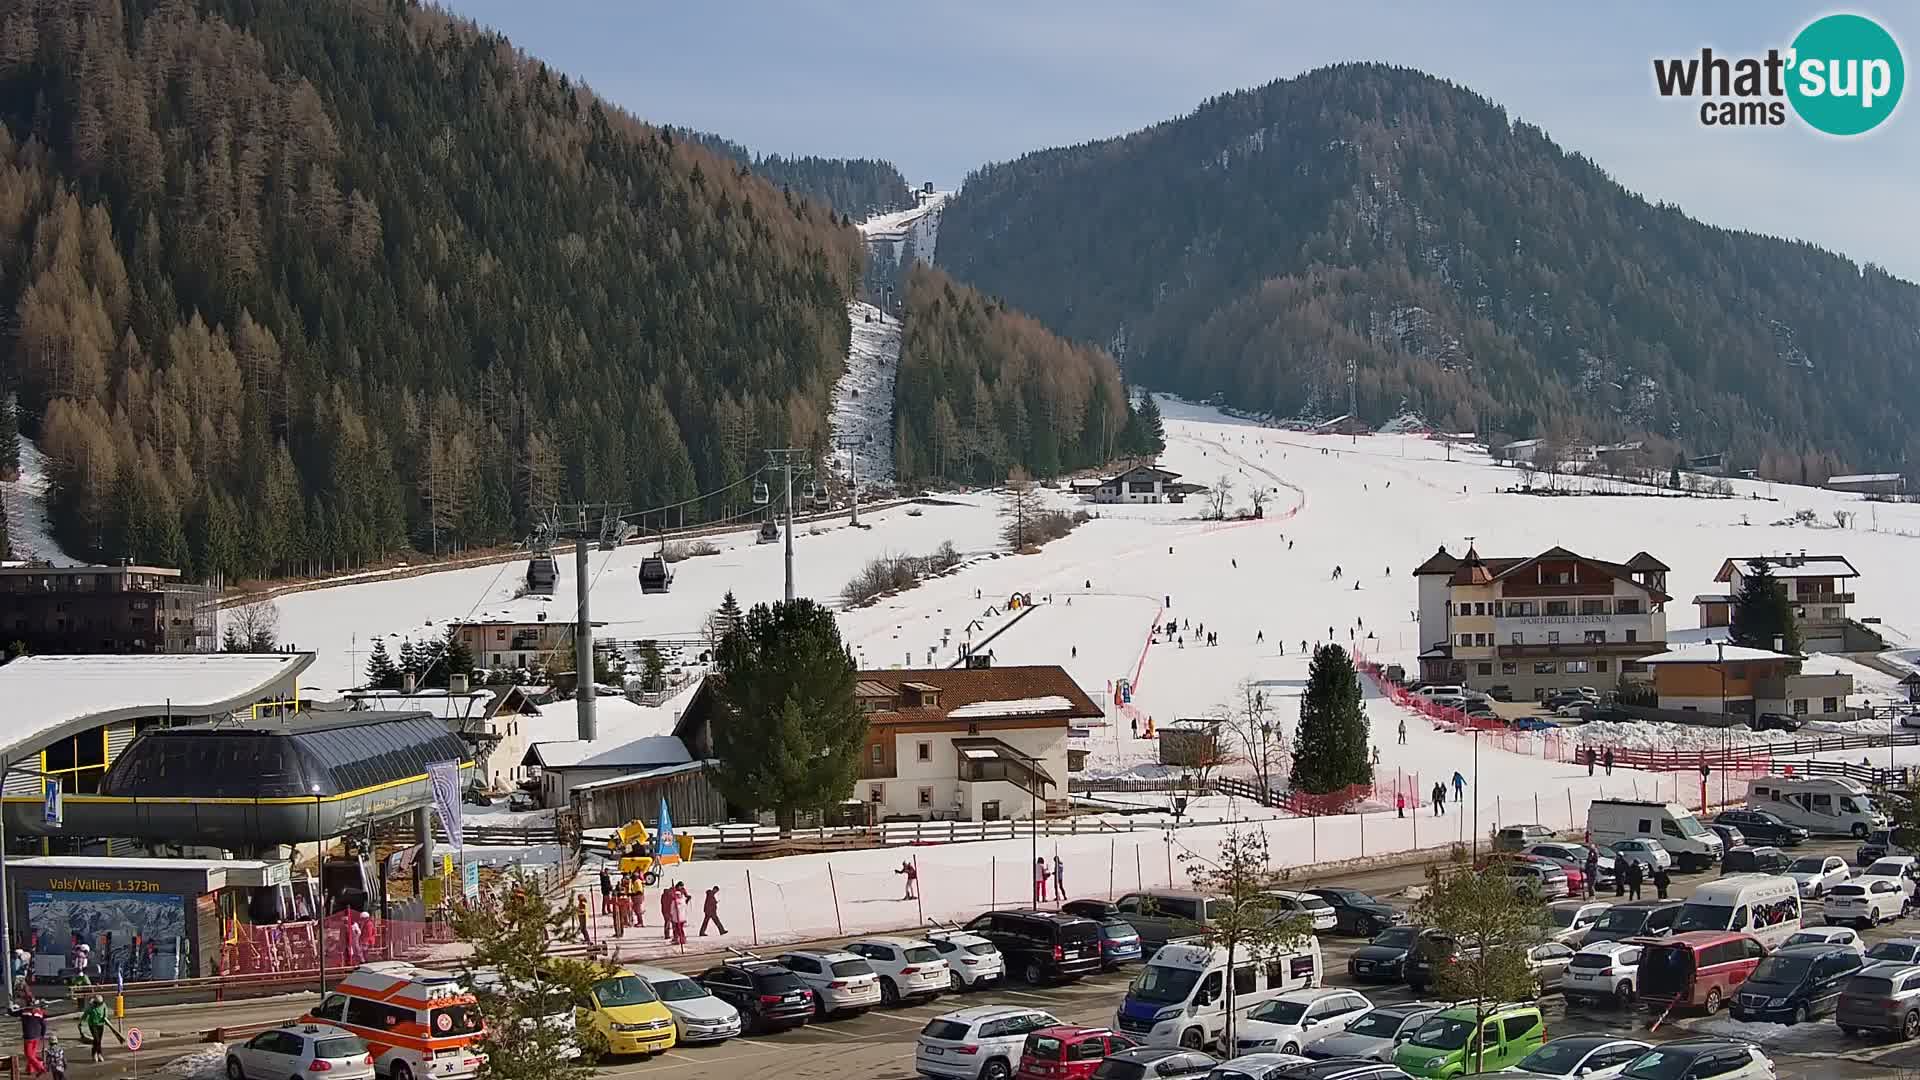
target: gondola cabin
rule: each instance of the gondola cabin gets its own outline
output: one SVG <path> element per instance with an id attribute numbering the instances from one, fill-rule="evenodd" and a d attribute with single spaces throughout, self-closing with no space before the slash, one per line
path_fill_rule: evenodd
<path id="1" fill-rule="evenodd" d="M 777 524 L 769 518 L 763 522 L 758 531 L 757 542 L 763 544 L 779 542 L 780 537 L 780 530 Z"/>
<path id="2" fill-rule="evenodd" d="M 557 568 L 555 560 L 550 554 L 540 554 L 532 557 L 529 562 L 526 573 L 527 592 L 536 595 L 553 595 L 557 576 Z"/>
<path id="3" fill-rule="evenodd" d="M 638 573 L 642 594 L 663 594 L 669 592 L 673 577 L 673 571 L 664 557 L 659 554 L 642 559 Z"/>

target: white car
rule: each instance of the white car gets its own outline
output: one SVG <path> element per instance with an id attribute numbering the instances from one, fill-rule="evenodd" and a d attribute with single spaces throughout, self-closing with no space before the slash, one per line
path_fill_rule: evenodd
<path id="1" fill-rule="evenodd" d="M 1612 846 L 1616 859 L 1638 862 L 1649 869 L 1655 866 L 1671 869 L 1673 862 L 1672 854 L 1666 850 L 1659 840 L 1649 837 L 1631 837 L 1614 842 Z"/>
<path id="2" fill-rule="evenodd" d="M 1884 962 L 1895 962 L 1906 964 L 1920 962 L 1920 939 L 1908 937 L 1880 941 L 1875 943 L 1866 950 L 1865 958 L 1868 965 Z"/>
<path id="3" fill-rule="evenodd" d="M 1820 898 L 1834 886 L 1851 880 L 1851 872 L 1844 859 L 1839 856 L 1805 856 L 1794 860 L 1789 866 L 1785 875 L 1795 881 L 1802 897 Z"/>
<path id="4" fill-rule="evenodd" d="M 1295 1054 L 1318 1039 L 1345 1029 L 1346 1024 L 1373 1006 L 1363 994 L 1337 987 L 1293 991 L 1254 1006 L 1238 1024 L 1234 1051 L 1235 1055 L 1265 1052 Z"/>
<path id="5" fill-rule="evenodd" d="M 1672 1080 L 1677 1076 L 1691 1080 L 1776 1080 L 1777 1074 L 1772 1061 L 1753 1044 L 1725 1038 L 1693 1037 L 1675 1040 L 1650 1048 L 1619 1074 L 1625 1080 Z"/>
<path id="6" fill-rule="evenodd" d="M 958 930 L 929 932 L 927 939 L 948 965 L 951 991 L 978 989 L 1002 981 L 1005 976 L 1005 959 L 991 940 L 977 934 Z"/>
<path id="7" fill-rule="evenodd" d="M 1555 902 L 1548 906 L 1552 938 L 1563 943 L 1572 944 L 1583 938 L 1586 932 L 1598 923 L 1612 905 L 1604 902 L 1595 902 L 1569 899 Z"/>
<path id="8" fill-rule="evenodd" d="M 916 1040 L 914 1063 L 917 1073 L 942 1080 L 1009 1080 L 1018 1068 L 1027 1036 L 1035 1031 L 1061 1023 L 1051 1013 L 1030 1007 L 997 1005 L 968 1008 L 940 1015 L 927 1023 Z"/>
<path id="9" fill-rule="evenodd" d="M 866 959 L 849 952 L 838 950 L 798 950 L 779 955 L 775 958 L 813 991 L 816 1014 L 823 1017 L 844 1014 L 858 1014 L 881 1003 L 880 978 Z"/>
<path id="10" fill-rule="evenodd" d="M 330 1080 L 374 1080 L 375 1069 L 368 1046 L 360 1037 L 338 1027 L 310 1024 L 285 1026 L 261 1032 L 245 1042 L 228 1049 L 225 1069 L 228 1080 L 279 1080 L 284 1077 L 301 1077 L 311 1072 L 326 1072 Z"/>
<path id="11" fill-rule="evenodd" d="M 1308 893 L 1282 890 L 1269 890 L 1264 895 L 1278 910 L 1291 914 L 1297 913 L 1306 915 L 1311 921 L 1312 930 L 1316 932 L 1331 931 L 1337 926 L 1338 916 L 1332 905 L 1322 898 Z"/>
<path id="12" fill-rule="evenodd" d="M 723 1041 L 740 1035 L 743 1024 L 737 1010 L 730 1004 L 714 995 L 696 979 L 679 972 L 654 966 L 628 966 L 628 970 L 648 983 L 674 1018 L 677 1043 L 687 1044 Z"/>
<path id="13" fill-rule="evenodd" d="M 932 1000 L 949 988 L 951 982 L 948 965 L 931 943 L 922 939 L 889 936 L 867 938 L 847 944 L 846 951 L 866 959 L 879 977 L 882 1005 L 896 1007 L 908 1000 L 917 998 Z"/>
<path id="14" fill-rule="evenodd" d="M 1890 856 L 1882 857 L 1860 871 L 1853 880 L 1857 882 L 1869 879 L 1888 879 L 1901 884 L 1906 906 L 1910 908 L 1913 904 L 1917 886 L 1920 882 L 1920 861 L 1912 856 Z"/>
<path id="15" fill-rule="evenodd" d="M 1899 918 L 1907 907 L 1907 897 L 1899 882 L 1889 877 L 1857 880 L 1834 886 L 1824 899 L 1824 914 L 1828 923 L 1853 922 L 1865 930 Z"/>
<path id="16" fill-rule="evenodd" d="M 1637 999 L 1637 971 L 1643 947 L 1627 940 L 1600 942 L 1583 947 L 1571 958 L 1562 978 L 1561 987 L 1563 995 L 1569 1002 L 1581 998 L 1595 1003 L 1610 1002 L 1624 1006 Z"/>
<path id="17" fill-rule="evenodd" d="M 1808 927 L 1793 933 L 1782 943 L 1781 947 L 1809 944 L 1835 945 L 1850 948 L 1857 952 L 1864 952 L 1864 945 L 1855 930 L 1839 925 L 1823 925 Z M 1829 906 L 1828 917 L 1832 921 L 1833 917 Z"/>
<path id="18" fill-rule="evenodd" d="M 1504 1071 L 1585 1080 L 1611 1080 L 1651 1047 L 1643 1041 L 1602 1034 L 1574 1034 L 1554 1038 Z"/>

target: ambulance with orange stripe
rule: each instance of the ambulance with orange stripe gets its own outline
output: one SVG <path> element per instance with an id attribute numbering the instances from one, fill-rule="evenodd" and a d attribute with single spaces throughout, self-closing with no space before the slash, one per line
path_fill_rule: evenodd
<path id="1" fill-rule="evenodd" d="M 477 1044 L 485 1032 L 476 1000 L 455 974 L 423 968 L 399 960 L 365 963 L 344 978 L 301 1018 L 303 1022 L 334 1024 L 359 1036 L 369 1047 L 377 1076 L 389 1080 L 462 1080 L 476 1076 L 483 1060 Z"/>

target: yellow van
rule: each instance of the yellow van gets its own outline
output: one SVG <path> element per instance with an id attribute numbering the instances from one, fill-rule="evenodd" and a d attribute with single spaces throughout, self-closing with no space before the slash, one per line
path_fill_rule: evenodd
<path id="1" fill-rule="evenodd" d="M 615 1055 L 657 1054 L 673 1047 L 676 1042 L 675 1022 L 672 1014 L 647 982 L 629 970 L 622 969 L 617 974 L 593 983 L 589 1003 L 582 1010 L 582 1024 L 591 1026 L 604 1040 L 608 1053 Z"/>

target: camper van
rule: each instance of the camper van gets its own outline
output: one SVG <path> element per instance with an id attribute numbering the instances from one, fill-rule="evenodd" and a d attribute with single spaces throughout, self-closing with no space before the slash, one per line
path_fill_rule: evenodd
<path id="1" fill-rule="evenodd" d="M 1730 875 L 1699 885 L 1681 908 L 1672 928 L 1676 934 L 1697 931 L 1729 931 L 1751 935 L 1770 949 L 1779 947 L 1802 926 L 1802 912 L 1798 886 L 1792 879 L 1777 875 L 1748 873 Z"/>
<path id="2" fill-rule="evenodd" d="M 1682 869 L 1704 869 L 1718 862 L 1723 853 L 1723 844 L 1720 838 L 1697 818 L 1692 811 L 1677 803 L 1633 800 L 1597 799 L 1590 804 L 1588 829 L 1591 843 L 1606 845 L 1637 837 L 1657 838 Z"/>
<path id="3" fill-rule="evenodd" d="M 1863 840 L 1876 830 L 1888 828 L 1888 817 L 1873 804 L 1865 784 L 1842 776 L 1813 777 L 1769 776 L 1750 780 L 1746 803 L 1749 809 L 1770 811 L 1788 823 L 1805 828 L 1814 835 L 1852 836 Z"/>
<path id="4" fill-rule="evenodd" d="M 1226 948 L 1172 941 L 1158 951 L 1133 981 L 1116 1015 L 1116 1028 L 1129 1037 L 1149 1046 L 1192 1046 L 1197 1034 L 1200 1043 L 1209 1045 L 1224 1037 L 1226 1022 Z M 1232 974 L 1235 1012 L 1243 1016 L 1254 1006 L 1294 990 L 1321 986 L 1323 971 L 1322 953 L 1317 939 L 1307 935 L 1293 950 L 1274 956 L 1256 959 L 1237 957 Z"/>

